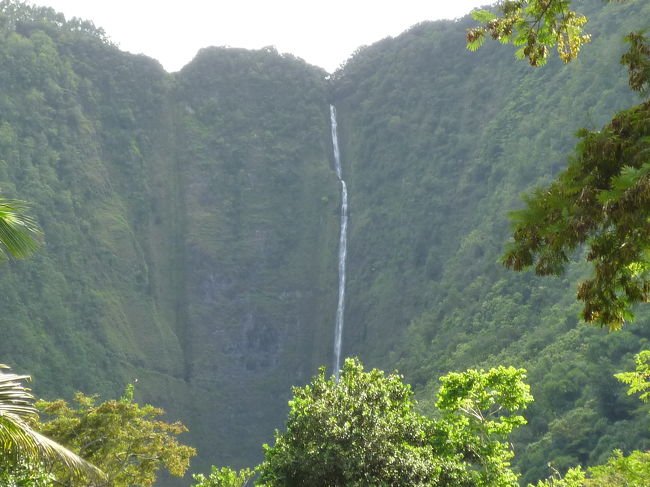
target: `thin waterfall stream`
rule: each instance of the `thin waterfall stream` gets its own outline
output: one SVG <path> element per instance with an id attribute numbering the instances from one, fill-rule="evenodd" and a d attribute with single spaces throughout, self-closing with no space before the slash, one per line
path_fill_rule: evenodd
<path id="1" fill-rule="evenodd" d="M 342 337 L 344 320 L 345 302 L 346 265 L 347 243 L 348 205 L 348 198 L 347 187 L 342 175 L 342 171 L 339 147 L 338 144 L 337 129 L 336 110 L 334 106 L 330 104 L 331 131 L 336 174 L 341 184 L 341 207 L 340 230 L 339 248 L 338 257 L 338 269 L 339 273 L 338 286 L 338 301 L 336 313 L 334 345 L 334 361 L 333 368 L 336 380 L 338 381 L 341 364 L 341 359 Z"/>

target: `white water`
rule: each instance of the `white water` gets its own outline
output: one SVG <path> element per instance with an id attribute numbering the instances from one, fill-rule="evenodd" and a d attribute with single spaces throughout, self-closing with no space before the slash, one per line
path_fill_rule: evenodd
<path id="1" fill-rule="evenodd" d="M 336 110 L 334 106 L 330 104 L 331 126 L 331 131 L 336 174 L 341 183 L 341 214 L 340 233 L 338 263 L 339 279 L 338 284 L 338 300 L 335 324 L 334 357 L 334 363 L 333 368 L 336 380 L 338 380 L 341 363 L 341 352 L 345 305 L 346 258 L 347 250 L 348 199 L 347 186 L 342 177 L 342 172 L 339 148 L 338 144 L 337 131 Z"/>

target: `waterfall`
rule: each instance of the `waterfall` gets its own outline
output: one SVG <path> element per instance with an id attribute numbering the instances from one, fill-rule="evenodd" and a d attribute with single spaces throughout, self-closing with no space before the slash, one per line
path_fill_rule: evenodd
<path id="1" fill-rule="evenodd" d="M 338 381 L 341 364 L 341 358 L 342 336 L 344 319 L 345 301 L 346 264 L 347 244 L 348 204 L 348 196 L 346 184 L 342 177 L 342 172 L 337 133 L 336 108 L 330 104 L 331 131 L 336 174 L 341 184 L 341 207 L 340 230 L 339 248 L 338 257 L 338 270 L 339 274 L 338 285 L 338 301 L 336 313 L 335 328 L 334 351 L 334 361 L 333 368 L 336 380 Z"/>

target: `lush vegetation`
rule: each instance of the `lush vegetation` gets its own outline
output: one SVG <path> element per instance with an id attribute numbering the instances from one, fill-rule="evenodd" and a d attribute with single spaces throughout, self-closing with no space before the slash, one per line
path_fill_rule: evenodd
<path id="1" fill-rule="evenodd" d="M 27 370 L 36 378 L 33 387 L 39 397 L 71 399 L 77 390 L 116 398 L 125 384 L 137 379 L 143 398 L 184 419 L 204 457 L 197 463 L 253 461 L 261 441 L 269 437 L 284 415 L 290 385 L 304 382 L 320 364 L 329 362 L 329 312 L 336 300 L 336 256 L 338 187 L 331 168 L 326 81 L 323 71 L 269 49 L 253 52 L 213 48 L 203 51 L 181 72 L 170 76 L 153 60 L 120 52 L 92 23 L 66 19 L 51 10 L 3 0 L 0 13 L 0 196 L 31 202 L 30 213 L 43 229 L 42 248 L 28 260 L 4 263 L 1 274 L 0 357 L 18 370 Z M 237 436 L 239 446 L 221 448 Z"/>
<path id="2" fill-rule="evenodd" d="M 211 463 L 240 467 L 261 461 L 260 443 L 270 440 L 285 413 L 290 384 L 305 384 L 321 364 L 329 364 L 335 303 L 339 189 L 331 165 L 327 102 L 337 104 L 344 171 L 350 193 L 348 285 L 344 354 L 360 356 L 370 367 L 400 368 L 419 402 L 408 407 L 409 415 L 439 419 L 435 399 L 443 373 L 509 364 L 526 368 L 535 400 L 528 409 L 529 423 L 513 432 L 514 468 L 526 483 L 550 476 L 549 462 L 562 473 L 571 466 L 605 464 L 616 448 L 624 451 L 611 468 L 644 460 L 628 452 L 647 449 L 649 418 L 612 375 L 632 368 L 634 354 L 649 346 L 648 310 L 638 308 L 637 321 L 612 335 L 579 322 L 573 284 L 588 277 L 587 265 L 573 260 L 584 252 L 576 247 L 562 277 L 551 279 L 507 272 L 498 262 L 509 233 L 506 213 L 521 206 L 518 193 L 549 184 L 564 167 L 579 128 L 599 129 L 623 108 L 638 103 L 618 62 L 625 49 L 619 39 L 650 18 L 648 2 L 583 2 L 591 39 L 569 66 L 554 59 L 535 72 L 489 44 L 478 54 L 464 50 L 466 29 L 475 26 L 473 19 L 420 24 L 400 36 L 360 50 L 333 76 L 273 50 L 205 49 L 179 73 L 167 74 L 154 60 L 122 53 L 91 23 L 65 19 L 54 11 L 3 0 L 0 9 L 0 196 L 32 202 L 31 212 L 44 231 L 43 248 L 29 260 L 4 262 L 1 274 L 0 353 L 3 361 L 35 375 L 34 389 L 40 397 L 72 399 L 75 390 L 115 397 L 135 378 L 144 401 L 162 406 L 191 429 L 187 441 L 201 452 L 193 471 L 206 471 Z M 217 470 L 195 481 L 201 484 L 250 481 L 250 471 Z M 62 408 L 70 421 L 100 405 Z"/>
<path id="3" fill-rule="evenodd" d="M 236 472 L 226 467 L 220 469 L 213 467 L 210 476 L 195 475 L 196 487 L 233 487 L 245 485 L 256 470 L 260 473 L 254 485 L 271 486 L 438 486 L 517 487 L 517 474 L 512 471 L 509 461 L 513 454 L 507 439 L 513 429 L 526 423 L 519 413 L 533 399 L 525 382 L 525 370 L 501 367 L 489 370 L 471 370 L 442 377 L 437 403 L 438 417 L 430 418 L 417 412 L 410 387 L 396 374 L 387 375 L 376 369 L 366 372 L 358 360 L 347 359 L 338 379 L 327 378 L 324 367 L 308 386 L 294 388 L 285 434 L 276 432 L 275 445 L 265 445 L 265 461 L 254 470 Z"/>
<path id="4" fill-rule="evenodd" d="M 345 363 L 338 382 L 333 378 L 326 379 L 324 368 L 305 388 L 295 388 L 287 423 L 287 432 L 276 436 L 275 445 L 265 448 L 265 461 L 260 467 L 259 485 L 268 486 L 333 485 L 350 486 L 381 485 L 516 486 L 516 476 L 508 467 L 512 454 L 506 439 L 511 430 L 524 423 L 523 417 L 512 413 L 524 408 L 532 399 L 523 381 L 523 370 L 500 368 L 486 372 L 473 370 L 443 377 L 437 405 L 442 419 L 433 420 L 416 412 L 410 388 L 395 374 L 386 376 L 377 369 L 365 373 L 359 362 L 349 359 Z"/>
<path id="5" fill-rule="evenodd" d="M 209 476 L 194 473 L 192 487 L 244 487 L 257 474 L 255 486 L 366 486 L 370 485 L 440 487 L 517 487 L 519 474 L 511 468 L 512 448 L 508 435 L 527 422 L 521 413 L 533 399 L 524 370 L 501 366 L 487 370 L 472 370 L 442 376 L 433 418 L 417 412 L 410 387 L 396 374 L 387 375 L 376 369 L 366 373 L 358 359 L 346 359 L 339 378 L 327 378 L 324 366 L 306 387 L 294 387 L 285 434 L 277 432 L 274 446 L 264 445 L 265 461 L 254 469 L 213 468 Z M 21 423 L 21 417 L 37 414 L 30 402 L 31 396 L 19 381 L 25 377 L 2 373 L 0 404 L 3 412 L 0 430 L 3 448 L 0 457 L 0 479 L 9 487 L 95 486 L 102 487 L 153 486 L 161 466 L 177 477 L 184 475 L 195 449 L 179 444 L 174 436 L 187 430 L 180 424 L 154 420 L 163 412 L 151 406 L 140 406 L 133 401 L 134 386 L 129 385 L 121 399 L 96 405 L 94 398 L 77 393 L 78 409 L 70 408 L 65 401 L 39 402 L 38 407 L 50 418 L 43 422 Z M 635 451 L 627 456 L 617 449 L 606 463 L 583 470 L 580 466 L 539 481 L 535 487 L 645 486 L 650 480 L 650 452 Z M 618 374 L 616 378 L 629 385 L 628 394 L 639 394 L 643 402 L 648 402 L 650 350 L 636 355 L 637 370 Z M 85 460 L 33 430 L 38 429 L 74 448 Z M 86 460 L 102 467 L 101 471 Z"/>
<path id="6" fill-rule="evenodd" d="M 86 476 L 69 476 L 65 471 L 55 470 L 57 482 L 68 487 L 82 487 L 93 483 L 115 487 L 127 487 L 135 485 L 145 487 L 153 485 L 161 468 L 165 468 L 171 475 L 182 477 L 189 466 L 190 458 L 197 453 L 194 448 L 180 444 L 175 437 L 187 430 L 181 422 L 167 423 L 157 418 L 165 412 L 150 405 L 142 406 L 133 401 L 133 385 L 130 385 L 120 399 L 96 404 L 96 399 L 79 393 L 75 396 L 76 408 L 70 407 L 66 401 L 39 401 L 36 405 L 43 414 L 43 419 L 38 428 L 48 436 L 66 445 L 105 473 L 104 482 L 94 482 Z"/>
<path id="7" fill-rule="evenodd" d="M 538 482 L 536 487 L 603 487 L 616 486 L 641 487 L 650 484 L 650 452 L 636 450 L 625 456 L 621 450 L 615 450 L 605 464 L 591 467 L 586 471 L 579 467 L 569 469 L 563 478 L 557 471 L 547 480 Z M 644 402 L 648 402 L 648 395 L 644 392 L 650 388 L 650 379 L 647 373 L 650 368 L 650 351 L 645 350 L 635 356 L 636 370 L 616 374 L 617 379 L 629 385 L 628 394 L 632 395 L 641 392 L 640 399 Z"/>
<path id="8" fill-rule="evenodd" d="M 641 302 L 648 302 L 650 289 L 648 252 L 650 239 L 647 227 L 647 203 L 645 198 L 649 167 L 646 158 L 648 147 L 647 135 L 650 131 L 649 101 L 616 115 L 610 124 L 600 131 L 583 130 L 578 134 L 582 139 L 569 166 L 550 187 L 538 189 L 526 199 L 527 209 L 512 213 L 514 243 L 509 246 L 503 258 L 505 266 L 519 271 L 534 266 L 537 275 L 561 275 L 577 246 L 588 243 L 589 250 L 587 258 L 594 266 L 594 276 L 579 285 L 578 299 L 585 302 L 581 318 L 617 330 L 626 319 L 634 318 L 630 307 Z M 557 45 L 559 57 L 567 63 L 576 57 L 581 44 L 589 40 L 589 36 L 581 33 L 587 19 L 570 10 L 570 2 L 560 0 L 542 1 L 523 1 L 498 3 L 502 18 L 489 11 L 476 11 L 471 15 L 484 24 L 468 32 L 468 49 L 475 50 L 484 42 L 486 32 L 503 43 L 526 44 L 517 51 L 518 57 L 528 59 L 534 67 L 546 62 L 549 45 Z M 650 42 L 641 30 L 625 36 L 630 49 L 621 57 L 621 63 L 628 67 L 630 88 L 643 94 L 650 85 Z"/>
<path id="9" fill-rule="evenodd" d="M 410 388 L 397 374 L 386 375 L 377 369 L 365 373 L 358 360 L 347 359 L 338 382 L 333 376 L 328 380 L 323 369 L 305 388 L 294 388 L 285 434 L 277 432 L 274 446 L 265 445 L 265 461 L 254 470 L 246 469 L 237 472 L 227 467 L 219 469 L 213 466 L 210 476 L 195 475 L 196 487 L 241 487 L 247 484 L 256 472 L 260 474 L 254 484 L 261 486 L 383 486 L 516 487 L 519 475 L 510 467 L 510 460 L 514 455 L 507 437 L 516 428 L 527 422 L 519 413 L 533 400 L 522 369 L 500 367 L 487 370 L 471 370 L 442 377 L 433 418 L 417 413 Z M 550 477 L 527 487 L 644 487 L 650 482 L 650 452 L 634 451 L 627 455 L 616 449 L 605 464 L 584 469 L 580 466 L 571 468 L 563 475 L 556 469 Z M 636 371 L 617 374 L 618 379 L 630 385 L 628 394 L 643 392 L 641 399 L 648 402 L 650 351 L 644 351 L 635 357 Z"/>
<path id="10" fill-rule="evenodd" d="M 527 59 L 532 66 L 542 66 L 548 61 L 550 48 L 556 47 L 559 58 L 568 63 L 577 57 L 582 45 L 590 41 L 590 36 L 584 32 L 583 27 L 588 21 L 587 17 L 572 10 L 571 2 L 564 0 L 517 0 L 497 2 L 496 6 L 501 16 L 490 10 L 479 10 L 472 12 L 472 17 L 481 22 L 480 26 L 469 29 L 467 35 L 467 46 L 473 52 L 483 45 L 488 34 L 492 39 L 505 44 L 511 43 L 519 47 L 515 54 L 518 59 Z"/>
<path id="11" fill-rule="evenodd" d="M 91 480 L 104 479 L 105 475 L 94 466 L 60 444 L 36 431 L 33 425 L 34 420 L 38 417 L 37 409 L 32 404 L 33 396 L 21 381 L 28 380 L 29 376 L 0 371 L 0 480 L 4 480 L 2 485 L 10 485 L 18 477 L 24 477 L 37 483 L 48 482 L 52 478 L 41 468 L 41 462 L 47 461 L 57 466 L 68 475 L 76 477 L 84 475 Z M 7 368 L 4 364 L 0 368 Z"/>
<path id="12" fill-rule="evenodd" d="M 255 472 L 247 468 L 241 470 L 237 472 L 228 467 L 219 468 L 212 466 L 211 472 L 207 477 L 203 474 L 194 474 L 193 478 L 196 483 L 191 485 L 193 487 L 244 487 L 253 476 Z"/>
<path id="13" fill-rule="evenodd" d="M 182 477 L 189 466 L 190 457 L 196 454 L 195 449 L 178 443 L 176 436 L 188 430 L 179 422 L 170 424 L 156 418 L 165 412 L 150 405 L 141 406 L 133 401 L 134 387 L 130 384 L 120 400 L 113 400 L 97 405 L 95 399 L 80 393 L 76 394 L 77 409 L 72 408 L 63 400 L 38 402 L 35 407 L 32 403 L 33 397 L 20 381 L 30 377 L 0 372 L 0 479 L 5 487 L 51 487 L 55 485 L 70 487 L 127 487 L 131 486 L 150 487 L 156 480 L 158 470 L 164 467 L 171 475 Z M 45 416 L 39 418 L 39 409 Z"/>
<path id="14" fill-rule="evenodd" d="M 476 25 L 471 19 L 417 26 L 395 39 L 388 39 L 358 52 L 335 76 L 339 125 L 350 193 L 349 292 L 345 349 L 373 366 L 398 367 L 414 387 L 423 411 L 432 410 L 438 375 L 472 366 L 489 367 L 504 363 L 527 368 L 535 401 L 530 407 L 531 421 L 513 435 L 517 455 L 514 460 L 526 483 L 550 475 L 549 462 L 561 472 L 572 465 L 604 463 L 614 448 L 647 448 L 647 419 L 612 376 L 630 366 L 633 354 L 648 345 L 647 309 L 639 308 L 636 322 L 615 335 L 580 323 L 574 283 L 585 279 L 590 269 L 577 261 L 583 249 L 576 249 L 563 276 L 553 279 L 509 272 L 498 262 L 509 235 L 508 211 L 521 206 L 519 192 L 548 185 L 565 164 L 577 140 L 572 134 L 584 126 L 599 128 L 621 109 L 639 102 L 628 86 L 628 75 L 618 62 L 626 49 L 621 37 L 642 26 L 648 16 L 647 3 L 604 4 L 583 2 L 580 8 L 590 19 L 591 42 L 583 46 L 579 57 L 567 66 L 555 58 L 536 71 L 511 57 L 498 45 L 486 44 L 479 53 L 465 51 L 465 29 Z"/>

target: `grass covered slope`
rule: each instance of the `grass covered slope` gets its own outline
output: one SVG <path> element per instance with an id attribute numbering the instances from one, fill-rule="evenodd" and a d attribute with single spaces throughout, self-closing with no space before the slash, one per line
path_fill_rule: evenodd
<path id="1" fill-rule="evenodd" d="M 589 17 L 593 42 L 585 47 L 578 60 L 565 66 L 557 62 L 536 70 L 514 60 L 511 49 L 488 45 L 476 54 L 465 51 L 464 30 L 474 24 L 470 19 L 422 24 L 397 37 L 360 50 L 334 77 L 334 90 L 340 121 L 341 146 L 350 194 L 348 301 L 344 346 L 346 355 L 360 355 L 364 362 L 387 369 L 398 367 L 418 389 L 425 408 L 432 399 L 437 378 L 448 370 L 462 370 L 470 366 L 502 364 L 528 367 L 536 401 L 530 414 L 531 426 L 521 434 L 516 456 L 527 480 L 547 475 L 547 461 L 561 468 L 580 462 L 596 462 L 614 448 L 643 447 L 646 443 L 645 415 L 639 413 L 610 374 L 632 367 L 631 354 L 643 347 L 649 336 L 644 316 L 620 334 L 608 336 L 600 330 L 578 324 L 574 289 L 584 269 L 576 265 L 564 279 L 539 279 L 507 271 L 497 262 L 508 237 L 507 211 L 521 206 L 519 193 L 547 182 L 561 169 L 577 140 L 571 135 L 581 127 L 599 128 L 619 110 L 639 101 L 627 88 L 626 70 L 618 65 L 624 33 L 643 25 L 650 12 L 642 2 L 611 5 L 591 2 L 580 6 Z"/>

